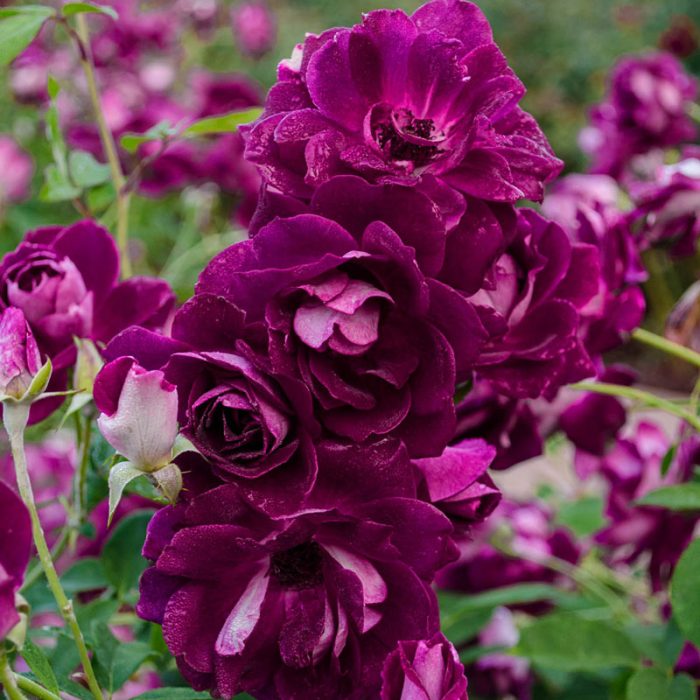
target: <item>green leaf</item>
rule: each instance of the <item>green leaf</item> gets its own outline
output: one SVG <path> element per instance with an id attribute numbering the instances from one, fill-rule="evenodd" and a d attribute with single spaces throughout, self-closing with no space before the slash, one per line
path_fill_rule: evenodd
<path id="1" fill-rule="evenodd" d="M 684 673 L 675 676 L 671 682 L 669 690 L 669 700 L 696 700 L 697 696 L 696 691 L 696 684 L 694 679 L 689 675 Z"/>
<path id="2" fill-rule="evenodd" d="M 262 112 L 262 108 L 253 108 L 248 110 L 232 112 L 222 115 L 213 116 L 204 118 L 193 123 L 182 133 L 183 137 L 199 136 L 235 132 L 241 125 L 250 123 L 258 118 Z"/>
<path id="3" fill-rule="evenodd" d="M 33 643 L 30 639 L 26 639 L 21 652 L 22 657 L 42 685 L 52 692 L 58 695 L 59 689 L 57 680 L 48 658 L 42 649 Z"/>
<path id="4" fill-rule="evenodd" d="M 604 515 L 604 503 L 603 498 L 594 496 L 583 498 L 573 502 L 564 503 L 558 511 L 556 522 L 569 529 L 578 537 L 586 537 L 596 532 L 604 527 L 607 521 Z"/>
<path id="5" fill-rule="evenodd" d="M 109 180 L 111 175 L 109 166 L 98 162 L 91 154 L 85 151 L 74 151 L 69 154 L 68 159 L 68 165 L 71 178 L 74 183 L 79 187 L 87 189 L 93 187 L 103 184 Z"/>
<path id="6" fill-rule="evenodd" d="M 168 121 L 162 121 L 146 131 L 142 133 L 127 133 L 122 136 L 120 140 L 121 146 L 130 153 L 134 153 L 138 148 L 142 144 L 153 141 L 160 141 L 169 136 L 174 136 L 177 132 Z"/>
<path id="7" fill-rule="evenodd" d="M 65 4 L 62 9 L 62 13 L 65 18 L 79 14 L 91 13 L 103 14 L 108 16 L 115 20 L 118 20 L 118 14 L 112 7 L 86 2 L 71 2 Z"/>
<path id="8" fill-rule="evenodd" d="M 119 602 L 115 600 L 102 600 L 98 599 L 84 606 L 81 606 L 76 609 L 76 615 L 79 624 L 89 644 L 95 644 L 95 640 L 92 635 L 95 628 L 96 623 L 107 623 L 119 608 Z"/>
<path id="9" fill-rule="evenodd" d="M 59 169 L 54 163 L 45 168 L 44 174 L 45 180 L 39 195 L 40 200 L 46 202 L 56 202 L 69 201 L 81 195 L 81 190 L 73 185 L 70 181 Z"/>
<path id="10" fill-rule="evenodd" d="M 52 15 L 54 11 L 50 8 L 42 8 L 43 12 L 38 10 L 8 16 L 0 20 L 0 67 L 7 65 L 29 45 L 35 37 L 48 17 Z"/>
<path id="11" fill-rule="evenodd" d="M 696 696 L 692 679 L 684 674 L 674 677 L 660 669 L 654 667 L 639 669 L 631 676 L 627 684 L 626 696 L 627 700 L 684 700 L 694 700 Z"/>
<path id="12" fill-rule="evenodd" d="M 132 643 L 120 644 L 115 651 L 112 661 L 112 665 L 110 673 L 110 683 L 109 687 L 111 691 L 115 691 L 121 688 L 126 682 L 138 669 L 143 663 L 154 655 L 149 645 L 142 642 L 130 642 Z"/>
<path id="13" fill-rule="evenodd" d="M 689 483 L 673 485 L 660 488 L 649 493 L 636 501 L 636 505 L 656 506 L 675 511 L 700 511 L 700 483 L 690 482 Z"/>
<path id="14" fill-rule="evenodd" d="M 61 577 L 61 582 L 66 593 L 71 596 L 77 593 L 107 588 L 109 585 L 109 581 L 106 576 L 102 562 L 96 558 L 84 558 L 72 565 Z"/>
<path id="15" fill-rule="evenodd" d="M 118 523 L 103 549 L 101 557 L 107 577 L 117 590 L 118 595 L 121 599 L 131 590 L 136 588 L 140 576 L 147 566 L 146 560 L 140 555 L 145 539 L 147 526 L 153 514 L 152 510 L 147 511 L 138 511 L 129 515 Z"/>
<path id="16" fill-rule="evenodd" d="M 534 663 L 545 667 L 567 671 L 591 671 L 614 667 L 633 667 L 639 663 L 640 655 L 624 633 L 606 622 L 586 619 L 571 613 L 553 613 L 537 620 L 521 631 L 521 639 L 514 652 L 529 659 Z"/>
<path id="17" fill-rule="evenodd" d="M 125 487 L 132 481 L 140 476 L 144 476 L 144 472 L 140 470 L 128 461 L 122 461 L 113 466 L 109 473 L 109 502 L 108 525 L 111 523 L 114 513 L 120 502 Z"/>
<path id="18" fill-rule="evenodd" d="M 160 688 L 148 691 L 140 695 L 136 696 L 133 700 L 211 700 L 211 695 L 206 692 L 200 692 L 187 688 L 175 687 L 169 688 Z M 235 696 L 242 700 L 243 696 Z"/>
<path id="19" fill-rule="evenodd" d="M 13 7 L 0 8 L 0 19 L 22 15 L 40 15 L 46 18 L 55 14 L 55 11 L 51 8 L 44 5 L 21 5 Z"/>
<path id="20" fill-rule="evenodd" d="M 687 639 L 697 646 L 700 646 L 700 540 L 694 540 L 685 551 L 678 562 L 671 581 L 671 600 L 674 617 L 681 630 Z"/>

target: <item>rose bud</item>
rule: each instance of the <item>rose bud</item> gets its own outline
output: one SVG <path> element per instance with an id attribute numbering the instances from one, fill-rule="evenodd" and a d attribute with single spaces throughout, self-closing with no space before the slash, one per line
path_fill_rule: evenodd
<path id="1" fill-rule="evenodd" d="M 382 673 L 382 682 L 381 700 L 468 700 L 467 689 L 467 680 L 455 648 L 442 634 L 438 633 L 429 640 L 399 642 L 398 646 L 386 659 Z"/>
<path id="2" fill-rule="evenodd" d="M 50 365 L 42 366 L 41 357 L 34 337 L 21 310 L 10 307 L 0 314 L 0 398 L 10 398 L 18 400 L 38 395 L 45 388 L 50 372 Z"/>
<path id="3" fill-rule="evenodd" d="M 102 434 L 112 447 L 127 460 L 114 466 L 110 473 L 110 519 L 121 497 L 123 490 L 128 483 L 142 474 L 154 474 L 160 470 L 168 468 L 167 488 L 163 489 L 167 498 L 172 501 L 176 499 L 179 489 L 173 487 L 172 468 L 173 450 L 178 431 L 177 417 L 178 403 L 176 387 L 165 380 L 163 372 L 156 370 L 148 371 L 141 367 L 134 358 L 125 356 L 108 363 L 97 376 L 94 386 L 94 400 L 99 411 L 98 426 Z"/>

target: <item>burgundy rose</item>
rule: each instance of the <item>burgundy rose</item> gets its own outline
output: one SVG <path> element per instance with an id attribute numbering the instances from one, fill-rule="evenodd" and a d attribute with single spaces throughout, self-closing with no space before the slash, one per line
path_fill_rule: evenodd
<path id="1" fill-rule="evenodd" d="M 368 13 L 362 23 L 348 29 L 330 29 L 319 36 L 309 35 L 289 60 L 280 64 L 277 84 L 270 90 L 264 114 L 248 133 L 247 157 L 260 166 L 268 186 L 306 200 L 320 184 L 337 174 L 355 173 L 372 182 L 404 184 L 421 187 L 439 202 L 465 196 L 496 202 L 512 202 L 524 197 L 541 200 L 543 184 L 553 178 L 562 167 L 533 118 L 517 106 L 525 91 L 493 40 L 490 25 L 477 6 L 464 0 L 432 0 L 409 17 L 401 10 L 380 10 Z"/>
<path id="2" fill-rule="evenodd" d="M 378 697 L 381 667 L 387 652 L 401 639 L 427 638 L 438 631 L 436 601 L 428 583 L 436 570 L 453 557 L 449 521 L 433 507 L 412 497 L 411 473 L 409 461 L 350 447 L 329 446 L 322 459 L 333 461 L 323 472 L 328 480 L 317 491 L 313 508 L 307 515 L 273 520 L 245 505 L 235 484 L 223 485 L 197 495 L 190 488 L 188 501 L 159 511 L 151 523 L 143 554 L 155 563 L 142 577 L 139 615 L 163 625 L 164 637 L 185 678 L 197 689 L 211 689 L 216 696 L 230 697 L 243 690 L 262 697 L 309 698 Z"/>
<path id="3" fill-rule="evenodd" d="M 401 641 L 393 652 L 387 658 L 382 673 L 381 700 L 468 700 L 467 681 L 455 647 L 440 633 L 429 639 L 417 641 Z"/>
<path id="4" fill-rule="evenodd" d="M 483 288 L 469 299 L 477 308 L 490 337 L 478 360 L 478 374 L 489 381 L 498 392 L 517 398 L 553 397 L 561 386 L 594 374 L 595 370 L 579 336 L 581 321 L 579 312 L 597 291 L 599 272 L 597 252 L 591 245 L 572 244 L 561 228 L 530 209 L 519 209 L 517 237 L 492 267 Z"/>
<path id="5" fill-rule="evenodd" d="M 424 278 L 417 265 L 414 250 L 405 245 L 391 228 L 378 221 L 370 223 L 357 238 L 331 220 L 309 214 L 273 221 L 250 240 L 234 245 L 215 258 L 201 275 L 196 292 L 224 295 L 245 312 L 247 324 L 266 324 L 270 364 L 276 373 L 304 380 L 314 396 L 318 416 L 326 428 L 339 435 L 360 442 L 371 436 L 392 434 L 402 438 L 416 457 L 439 454 L 454 432 L 454 408 L 452 399 L 456 378 L 468 376 L 484 332 L 472 307 L 462 296 L 435 280 Z"/>

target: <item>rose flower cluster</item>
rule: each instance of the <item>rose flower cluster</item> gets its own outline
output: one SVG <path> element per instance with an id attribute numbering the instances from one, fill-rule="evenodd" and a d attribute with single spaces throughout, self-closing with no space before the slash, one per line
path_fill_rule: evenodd
<path id="1" fill-rule="evenodd" d="M 351 698 L 466 700 L 467 681 L 455 650 L 441 633 L 433 585 L 437 573 L 459 558 L 458 542 L 495 509 L 501 497 L 487 470 L 503 454 L 483 420 L 469 417 L 492 405 L 526 426 L 523 399 L 554 400 L 562 386 L 597 374 L 600 353 L 638 322 L 643 300 L 627 287 L 636 281 L 633 255 L 624 270 L 610 265 L 619 249 L 608 251 L 598 234 L 598 212 L 579 236 L 517 202 L 542 200 L 545 187 L 562 169 L 535 120 L 517 104 L 526 91 L 501 54 L 482 11 L 466 0 L 433 0 L 409 16 L 399 10 L 370 12 L 359 25 L 308 36 L 282 64 L 260 118 L 244 130 L 245 158 L 261 172 L 263 183 L 248 238 L 222 251 L 201 273 L 193 296 L 173 314 L 174 297 L 166 283 L 142 277 L 119 282 L 118 254 L 109 234 L 92 221 L 34 231 L 0 263 L 0 301 L 11 332 L 27 335 L 27 349 L 53 361 L 52 392 L 62 392 L 76 363 L 107 361 L 93 383 L 103 437 L 125 458 L 110 471 L 110 518 L 129 479 L 148 472 L 171 502 L 151 520 L 142 554 L 152 563 L 141 578 L 138 615 L 159 625 L 182 674 L 193 687 L 227 699 L 241 692 L 268 699 Z M 63 397 L 40 400 L 33 409 L 35 421 L 51 413 Z M 8 594 L 13 594 L 23 561 L 8 569 Z M 25 379 L 7 363 L 8 382 Z"/>
<path id="2" fill-rule="evenodd" d="M 541 200 L 544 187 L 562 168 L 534 119 L 517 105 L 525 89 L 505 61 L 479 8 L 462 0 L 434 0 L 408 16 L 402 11 L 371 11 L 359 25 L 308 37 L 281 66 L 261 118 L 246 130 L 246 157 L 258 166 L 265 180 L 248 239 L 223 250 L 201 273 L 194 296 L 177 311 L 167 335 L 143 322 L 120 333 L 106 348 L 108 363 L 97 378 L 95 396 L 114 445 L 124 437 L 124 426 L 141 413 L 138 448 L 127 455 L 131 463 L 164 464 L 170 453 L 170 396 L 178 397 L 172 420 L 195 449 L 176 458 L 186 485 L 177 503 L 159 510 L 151 522 L 143 553 L 153 564 L 142 577 L 139 615 L 162 625 L 165 641 L 191 686 L 228 698 L 244 690 L 259 698 L 407 698 L 466 699 L 466 681 L 453 649 L 439 633 L 439 615 L 431 584 L 437 572 L 459 555 L 454 538 L 485 518 L 498 505 L 499 493 L 486 472 L 497 451 L 481 438 L 460 439 L 454 396 L 479 381 L 505 400 L 554 396 L 562 385 L 596 373 L 584 341 L 581 310 L 599 293 L 597 246 L 572 240 L 559 225 L 514 204 L 524 199 Z M 164 406 L 157 418 L 147 413 L 152 405 Z"/>

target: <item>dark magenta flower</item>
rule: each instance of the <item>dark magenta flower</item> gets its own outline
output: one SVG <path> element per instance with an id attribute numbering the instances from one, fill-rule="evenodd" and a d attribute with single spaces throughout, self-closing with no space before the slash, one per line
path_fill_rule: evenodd
<path id="1" fill-rule="evenodd" d="M 481 290 L 471 297 L 490 336 L 477 361 L 477 374 L 487 380 L 500 393 L 517 398 L 553 397 L 561 386 L 593 375 L 595 370 L 579 336 L 581 325 L 580 311 L 597 292 L 599 277 L 598 256 L 594 246 L 577 243 L 572 244 L 562 228 L 529 209 L 519 209 L 517 235 L 504 254 L 494 263 Z"/>
<path id="2" fill-rule="evenodd" d="M 417 641 L 401 641 L 393 652 L 388 656 L 382 671 L 381 700 L 468 700 L 467 689 L 467 679 L 455 648 L 442 634 L 438 633 L 430 639 Z"/>
<path id="3" fill-rule="evenodd" d="M 446 448 L 441 456 L 414 460 L 420 476 L 420 484 L 419 491 L 427 501 L 439 508 L 459 529 L 467 529 L 472 525 L 484 521 L 498 505 L 502 495 L 486 471 L 496 455 L 496 450 L 481 439 L 472 439 Z"/>
<path id="4" fill-rule="evenodd" d="M 496 449 L 496 455 L 489 468 L 496 470 L 501 470 L 535 457 L 542 453 L 544 443 L 540 428 L 540 422 L 526 399 L 516 399 L 497 393 L 487 380 L 477 379 L 466 395 L 457 405 L 457 425 L 453 442 L 459 442 L 468 438 L 482 438 Z"/>
<path id="5" fill-rule="evenodd" d="M 380 221 L 373 221 L 356 237 L 336 223 L 316 215 L 305 214 L 268 223 L 253 239 L 234 245 L 215 258 L 200 276 L 196 292 L 222 295 L 245 311 L 247 324 L 265 324 L 271 367 L 275 372 L 305 381 L 315 400 L 316 412 L 325 427 L 336 434 L 360 443 L 371 436 L 392 434 L 404 440 L 413 456 L 439 455 L 455 431 L 453 397 L 456 378 L 468 376 L 484 333 L 472 306 L 452 289 L 420 273 L 414 250 L 403 243 L 393 230 Z"/>
<path id="6" fill-rule="evenodd" d="M 698 93 L 697 81 L 686 72 L 680 62 L 671 54 L 660 52 L 622 58 L 611 73 L 607 97 L 591 111 L 591 125 L 581 134 L 581 145 L 592 159 L 592 171 L 620 178 L 634 156 L 645 154 L 652 150 L 672 147 L 693 140 L 697 131 L 687 110 Z"/>
<path id="7" fill-rule="evenodd" d="M 633 237 L 625 214 L 618 208 L 622 193 L 613 179 L 603 175 L 576 175 L 566 176 L 552 187 L 542 205 L 543 213 L 561 225 L 573 242 L 589 244 L 598 250 L 600 262 L 600 275 L 598 292 L 580 312 L 584 322 L 584 342 L 590 355 L 597 356 L 621 344 L 625 333 L 630 332 L 641 323 L 645 310 L 645 300 L 639 285 L 648 277 L 639 254 L 639 244 Z"/>
<path id="8" fill-rule="evenodd" d="M 189 500 L 159 511 L 150 524 L 143 555 L 155 562 L 142 578 L 139 615 L 163 625 L 164 638 L 186 680 L 197 689 L 211 689 L 216 696 L 230 697 L 243 690 L 260 697 L 310 698 L 378 697 L 380 673 L 386 654 L 402 639 L 425 639 L 439 631 L 436 601 L 428 583 L 436 571 L 454 556 L 449 521 L 433 507 L 413 498 L 410 463 L 404 457 L 377 462 L 365 449 L 330 445 L 321 460 L 331 460 L 308 514 L 274 520 L 246 506 L 235 484 L 222 485 L 196 496 L 190 487 Z"/>
<path id="9" fill-rule="evenodd" d="M 498 698 L 505 697 L 520 700 L 531 700 L 534 680 L 528 660 L 515 656 L 504 651 L 485 654 L 467 668 L 471 690 L 480 697 Z M 506 650 L 516 645 L 520 636 L 511 611 L 504 607 L 498 607 L 494 612 L 490 621 L 479 633 L 478 644 L 482 647 L 502 647 Z"/>
<path id="10" fill-rule="evenodd" d="M 0 210 L 4 209 L 8 203 L 19 202 L 28 196 L 34 168 L 31 158 L 22 150 L 10 136 L 0 134 Z"/>
<path id="11" fill-rule="evenodd" d="M 277 37 L 277 29 L 275 17 L 271 9 L 264 0 L 245 0 L 236 4 L 231 10 L 231 27 L 236 45 L 242 53 L 255 59 L 259 59 L 274 48 Z"/>
<path id="12" fill-rule="evenodd" d="M 302 381 L 274 372 L 263 355 L 253 352 L 245 340 L 248 335 L 242 312 L 224 298 L 208 294 L 197 294 L 178 311 L 173 322 L 171 339 L 138 329 L 126 331 L 106 349 L 109 357 L 125 354 L 135 355 L 143 365 L 152 370 L 162 370 L 166 379 L 177 387 L 179 400 L 178 416 L 182 432 L 211 464 L 220 479 L 236 481 L 249 499 L 267 511 L 288 513 L 296 511 L 316 480 L 317 464 L 315 444 L 321 431 L 314 417 L 311 395 Z"/>
<path id="13" fill-rule="evenodd" d="M 691 540 L 698 521 L 697 514 L 678 513 L 661 508 L 635 505 L 635 501 L 657 488 L 686 482 L 692 479 L 695 467 L 700 461 L 700 442 L 695 436 L 681 441 L 665 472 L 661 467 L 672 443 L 661 429 L 649 422 L 643 420 L 629 437 L 621 438 L 599 461 L 599 472 L 608 480 L 609 487 L 606 514 L 612 523 L 596 535 L 597 541 L 606 547 L 613 563 L 632 563 L 644 555 L 649 556 L 648 569 L 652 586 L 655 591 L 662 590 L 668 581 L 679 558 Z"/>
<path id="14" fill-rule="evenodd" d="M 536 502 L 520 504 L 511 501 L 503 500 L 490 518 L 484 523 L 472 528 L 470 539 L 464 539 L 460 544 L 461 554 L 459 560 L 439 573 L 437 580 L 438 586 L 444 589 L 473 594 L 518 583 L 555 582 L 559 576 L 545 564 L 547 558 L 554 557 L 575 564 L 580 557 L 580 547 L 567 530 L 555 526 L 552 521 L 552 513 L 544 506 Z M 497 546 L 491 544 L 492 537 L 501 538 Z M 504 545 L 511 553 L 506 555 L 502 550 Z"/>
<path id="15" fill-rule="evenodd" d="M 695 254 L 700 233 L 700 148 L 690 156 L 673 165 L 668 165 L 661 168 L 656 182 L 641 188 L 636 199 L 636 209 L 630 216 L 634 230 L 640 238 L 640 247 L 668 247 L 672 256 L 677 257 L 691 256 Z"/>
<path id="16" fill-rule="evenodd" d="M 21 585 L 32 551 L 32 542 L 31 523 L 28 510 L 20 498 L 9 486 L 0 481 L 0 641 L 4 640 L 7 635 L 20 620 L 16 607 L 15 596 Z"/>
<path id="17" fill-rule="evenodd" d="M 118 251 L 112 238 L 105 229 L 92 221 L 85 220 L 64 228 L 58 226 L 39 229 L 28 233 L 20 246 L 0 260 L 0 308 L 17 307 L 23 311 L 41 351 L 51 357 L 54 369 L 51 387 L 59 389 L 65 380 L 65 370 L 74 363 L 76 355 L 73 337 L 88 338 L 98 342 L 107 342 L 120 331 L 133 324 L 160 330 L 168 320 L 174 305 L 174 295 L 165 281 L 144 277 L 135 277 L 119 283 Z M 49 411 L 56 407 L 55 402 L 41 402 L 35 408 Z"/>
<path id="18" fill-rule="evenodd" d="M 295 51 L 292 58 L 280 64 L 277 84 L 271 89 L 263 116 L 248 132 L 247 157 L 260 166 L 268 185 L 294 197 L 309 198 L 316 187 L 336 174 L 355 173 L 372 182 L 417 185 L 440 201 L 462 195 L 497 202 L 512 202 L 522 198 L 541 199 L 543 187 L 562 168 L 534 119 L 517 105 L 525 90 L 494 42 L 488 22 L 476 5 L 462 0 L 432 0 L 409 17 L 401 10 L 380 10 L 368 13 L 362 23 L 353 27 L 329 30 L 318 36 L 310 35 Z"/>

